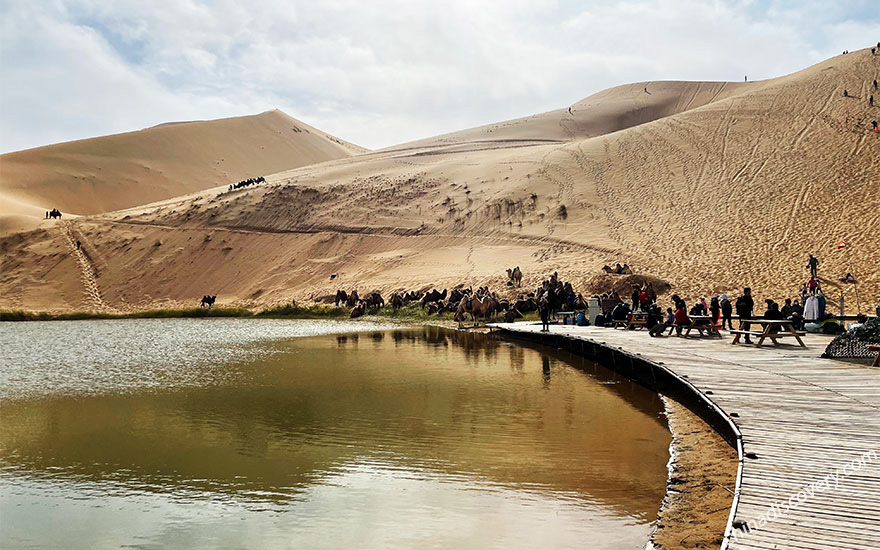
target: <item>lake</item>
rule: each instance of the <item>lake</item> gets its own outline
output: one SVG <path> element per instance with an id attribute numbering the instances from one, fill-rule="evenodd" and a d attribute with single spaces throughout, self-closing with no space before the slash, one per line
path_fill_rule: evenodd
<path id="1" fill-rule="evenodd" d="M 408 328 L 364 322 L 227 319 L 194 320 L 176 319 L 0 323 L 0 548 L 150 548 L 457 549 L 644 548 L 665 491 L 670 437 L 659 396 L 593 363 L 562 352 L 504 341 L 490 335 L 431 327 Z"/>

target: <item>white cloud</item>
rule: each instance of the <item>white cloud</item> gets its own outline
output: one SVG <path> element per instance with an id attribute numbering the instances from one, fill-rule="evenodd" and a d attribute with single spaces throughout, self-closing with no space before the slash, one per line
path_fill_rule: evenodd
<path id="1" fill-rule="evenodd" d="M 277 107 L 319 128 L 368 147 L 380 147 L 467 127 L 562 107 L 599 90 L 632 81 L 661 79 L 732 80 L 766 78 L 792 72 L 845 49 L 854 49 L 880 36 L 880 21 L 868 3 L 853 1 L 847 11 L 829 10 L 826 2 L 771 2 L 656 0 L 573 2 L 546 0 L 483 1 L 328 0 L 323 2 L 270 0 L 200 2 L 195 0 L 41 1 L 11 0 L 1 16 L 0 150 L 9 151 L 53 142 L 140 128 L 162 122 L 250 114 Z"/>

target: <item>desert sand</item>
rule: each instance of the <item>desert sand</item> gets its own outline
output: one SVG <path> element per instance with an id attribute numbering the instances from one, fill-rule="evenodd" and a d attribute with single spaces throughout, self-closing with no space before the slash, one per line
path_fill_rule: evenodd
<path id="1" fill-rule="evenodd" d="M 42 225 L 38 230 L 1 239 L 0 309 L 123 311 L 148 307 L 193 305 L 205 294 L 218 294 L 218 303 L 260 306 L 333 294 L 337 288 L 384 291 L 485 284 L 503 290 L 506 267 L 522 266 L 525 287 L 532 287 L 555 270 L 585 293 L 603 290 L 611 281 L 599 271 L 602 265 L 627 262 L 638 273 L 667 281 L 673 290 L 688 298 L 752 286 L 758 299 L 793 297 L 807 277 L 807 253 L 815 253 L 832 304 L 840 286 L 835 279 L 853 268 L 864 304 L 880 295 L 880 135 L 870 131 L 871 121 L 880 118 L 880 108 L 867 105 L 872 80 L 880 77 L 880 57 L 860 49 L 790 75 L 753 83 L 647 82 L 613 88 L 552 112 L 352 156 L 349 146 L 336 159 L 273 173 L 265 167 L 266 184 L 229 192 L 225 185 L 199 191 L 221 168 L 199 168 L 180 176 L 177 198 L 144 193 L 140 202 L 161 201 Z M 40 197 L 24 188 L 15 197 Z M 835 249 L 841 238 L 850 244 L 843 252 Z M 71 245 L 76 239 L 84 244 L 80 253 Z"/>
<path id="2" fill-rule="evenodd" d="M 0 156 L 0 235 L 27 227 L 36 228 L 47 210 L 56 207 L 65 214 L 95 214 L 148 203 L 283 170 L 349 156 L 365 150 L 320 131 L 275 109 L 258 115 L 215 120 L 165 124 L 138 131 L 41 147 Z"/>

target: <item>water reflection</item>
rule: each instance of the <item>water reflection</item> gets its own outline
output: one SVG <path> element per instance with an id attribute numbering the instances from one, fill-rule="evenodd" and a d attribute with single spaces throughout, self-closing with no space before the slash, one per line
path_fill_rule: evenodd
<path id="1" fill-rule="evenodd" d="M 355 547 L 497 547 L 522 548 L 539 533 L 563 546 L 594 539 L 596 548 L 641 547 L 665 489 L 668 435 L 656 396 L 598 367 L 559 353 L 515 345 L 486 335 L 427 328 L 252 341 L 236 361 L 221 360 L 197 367 L 212 383 L 179 385 L 172 375 L 146 390 L 78 392 L 79 383 L 45 390 L 38 397 L 0 400 L 0 463 L 4 488 L 0 502 L 1 517 L 16 517 L 21 523 L 4 522 L 0 542 L 28 541 L 41 547 L 61 542 L 61 533 L 38 531 L 36 521 L 46 521 L 45 509 L 61 509 L 50 518 L 80 536 L 72 546 L 89 547 L 106 543 L 74 525 L 73 518 L 82 517 L 115 533 L 108 545 L 134 543 L 120 526 L 136 521 L 145 531 L 138 545 L 179 545 L 196 532 L 220 537 L 215 518 L 235 518 L 257 535 L 245 542 L 230 533 L 214 541 L 220 546 L 286 546 L 293 540 L 305 547 L 339 547 L 351 538 Z M 91 364 L 66 364 L 67 376 L 45 373 L 52 380 L 68 380 L 87 373 Z M 169 534 L 168 528 L 181 522 L 191 527 Z M 105 509 L 111 502 L 125 513 L 115 514 Z M 110 380 L 109 388 L 123 387 L 125 380 Z M 392 533 L 378 536 L 379 526 Z"/>

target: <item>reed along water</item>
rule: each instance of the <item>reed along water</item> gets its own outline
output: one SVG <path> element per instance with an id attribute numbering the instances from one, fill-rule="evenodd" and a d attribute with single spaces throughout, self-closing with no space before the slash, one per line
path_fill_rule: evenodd
<path id="1" fill-rule="evenodd" d="M 218 320 L 131 320 L 3 323 L 0 337 L 0 548 L 135 548 L 460 549 L 644 548 L 664 493 L 670 436 L 657 395 L 579 357 L 477 334 L 431 327 L 403 328 L 358 322 Z"/>

